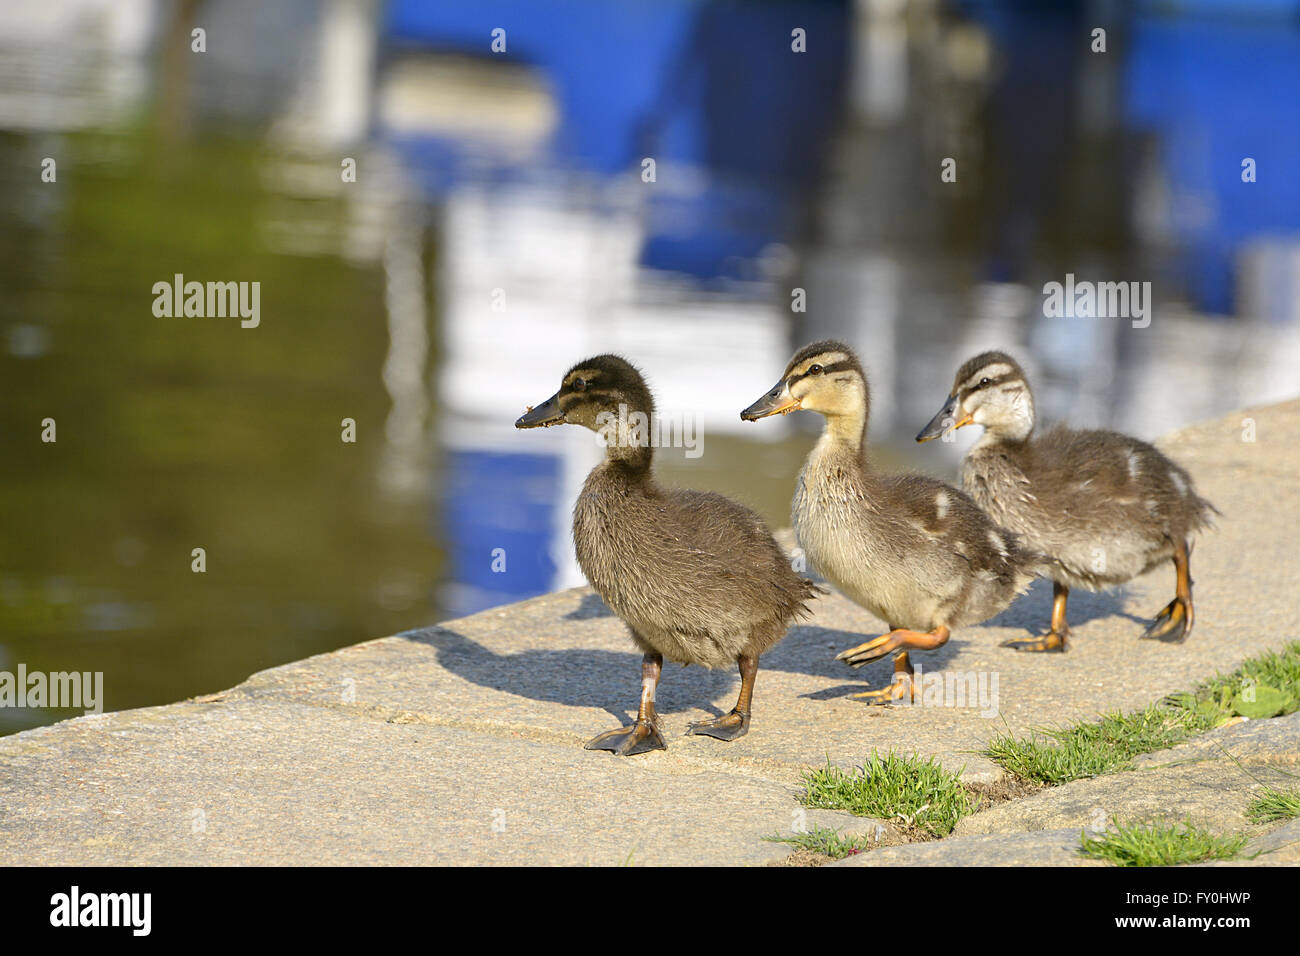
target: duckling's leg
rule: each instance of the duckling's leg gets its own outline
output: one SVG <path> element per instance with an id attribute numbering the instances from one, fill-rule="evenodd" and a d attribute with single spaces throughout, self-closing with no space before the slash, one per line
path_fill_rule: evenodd
<path id="1" fill-rule="evenodd" d="M 1169 643 L 1182 643 L 1191 632 L 1194 621 L 1192 597 L 1192 581 L 1189 570 L 1189 550 L 1185 540 L 1175 545 L 1173 557 L 1176 571 L 1176 596 L 1156 617 L 1143 633 L 1142 638 L 1158 640 Z"/>
<path id="2" fill-rule="evenodd" d="M 600 734 L 588 742 L 583 749 L 594 750 L 609 750 L 618 755 L 628 756 L 666 747 L 657 727 L 657 714 L 655 708 L 655 695 L 662 668 L 663 656 L 656 653 L 646 653 L 643 658 L 642 673 L 642 690 L 637 719 L 633 725 Z"/>
<path id="3" fill-rule="evenodd" d="M 948 641 L 950 634 L 948 627 L 941 625 L 929 632 L 920 632 L 899 628 L 893 629 L 887 634 L 840 653 L 836 659 L 844 661 L 855 668 L 879 659 L 898 648 L 933 649 L 940 647 Z"/>
<path id="4" fill-rule="evenodd" d="M 1001 646 L 1012 648 L 1019 651 L 1056 652 L 1064 652 L 1067 648 L 1067 639 L 1069 635 L 1069 629 L 1066 617 L 1066 606 L 1069 590 L 1066 585 L 1053 581 L 1054 594 L 1050 630 L 1047 634 L 1040 638 L 1010 640 L 1002 642 Z"/>
<path id="5" fill-rule="evenodd" d="M 887 704 L 907 696 L 910 700 L 915 701 L 915 690 L 913 685 L 914 671 L 907 651 L 901 651 L 894 657 L 894 675 L 892 683 L 886 688 L 849 695 L 849 699 L 861 699 L 873 704 Z"/>
<path id="6" fill-rule="evenodd" d="M 687 734 L 705 735 L 728 741 L 737 739 L 748 732 L 753 689 L 758 666 L 757 658 L 742 656 L 737 659 L 741 678 L 741 687 L 737 703 L 731 712 L 715 719 L 690 723 Z"/>

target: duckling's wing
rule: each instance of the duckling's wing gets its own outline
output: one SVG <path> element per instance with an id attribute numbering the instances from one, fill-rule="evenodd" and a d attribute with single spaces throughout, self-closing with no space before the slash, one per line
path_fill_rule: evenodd
<path id="1" fill-rule="evenodd" d="M 1000 579 L 1012 580 L 1033 567 L 1041 557 L 1024 550 L 1014 533 L 997 525 L 966 493 L 936 478 L 917 474 L 897 474 L 883 478 L 881 484 L 889 510 L 931 539 L 932 547 L 953 553 L 963 560 L 973 571 L 991 574 Z"/>
<path id="2" fill-rule="evenodd" d="M 812 584 L 798 575 L 761 517 L 745 506 L 717 493 L 683 489 L 665 491 L 657 502 L 660 512 L 660 528 L 673 558 L 694 575 L 694 586 L 730 595 L 730 600 L 742 602 L 746 620 L 758 621 L 796 612 L 814 593 Z"/>
<path id="3" fill-rule="evenodd" d="M 1079 430 L 1058 426 L 1030 444 L 1027 464 L 1043 509 L 1068 519 L 1077 531 L 1091 530 L 1100 534 L 1141 526 L 1156 534 L 1166 528 L 1183 535 L 1208 523 L 1215 508 L 1196 494 L 1190 475 L 1151 444 L 1120 433 L 1104 430 Z"/>

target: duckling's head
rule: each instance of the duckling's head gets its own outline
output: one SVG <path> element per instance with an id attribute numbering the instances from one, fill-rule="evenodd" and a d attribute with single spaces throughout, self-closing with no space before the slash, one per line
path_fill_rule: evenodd
<path id="1" fill-rule="evenodd" d="M 530 409 L 515 422 L 517 428 L 547 427 L 560 424 L 577 424 L 612 438 L 616 435 L 610 429 L 629 421 L 629 416 L 634 416 L 631 441 L 637 441 L 636 420 L 647 421 L 655 414 L 653 399 L 641 373 L 626 360 L 616 355 L 604 354 L 576 363 L 563 377 L 559 391 L 544 402 Z M 633 413 L 639 413 L 644 419 L 636 419 Z"/>
<path id="2" fill-rule="evenodd" d="M 818 411 L 829 419 L 865 420 L 869 397 L 867 382 L 861 364 L 852 349 L 840 342 L 827 340 L 805 346 L 794 355 L 776 386 L 741 413 L 742 420 L 753 421 L 778 413 L 785 414 L 798 410 Z"/>
<path id="3" fill-rule="evenodd" d="M 984 425 L 987 434 L 995 438 L 1021 441 L 1028 437 L 1034 425 L 1034 411 L 1032 395 L 1024 372 L 1016 360 L 1001 351 L 989 351 L 971 358 L 957 372 L 948 400 L 930 422 L 917 436 L 917 442 L 927 441 L 969 424 Z"/>

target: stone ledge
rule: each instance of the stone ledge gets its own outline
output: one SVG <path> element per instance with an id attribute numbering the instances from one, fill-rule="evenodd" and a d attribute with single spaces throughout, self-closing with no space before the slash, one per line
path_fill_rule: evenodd
<path id="1" fill-rule="evenodd" d="M 1043 631 L 1051 592 L 1042 582 L 996 620 L 959 631 L 944 649 L 917 657 L 926 672 L 980 672 L 998 677 L 999 712 L 987 717 L 976 708 L 866 707 L 846 695 L 890 680 L 888 660 L 853 671 L 832 658 L 884 626 L 837 594 L 818 600 L 815 616 L 764 657 L 758 678 L 752 733 L 733 744 L 682 735 L 688 721 L 730 709 L 736 692 L 736 674 L 667 665 L 659 697 L 669 749 L 625 760 L 581 749 L 586 738 L 628 720 L 638 695 L 639 660 L 617 621 L 588 589 L 575 589 L 263 671 L 232 690 L 173 705 L 73 720 L 0 739 L 0 864 L 340 864 L 365 863 L 759 864 L 789 852 L 761 837 L 793 830 L 800 770 L 826 761 L 854 765 L 875 750 L 927 754 L 976 781 L 994 782 L 1002 771 L 976 752 L 994 732 L 1073 722 L 1107 710 L 1137 708 L 1295 638 L 1293 593 L 1298 561 L 1291 528 L 1300 527 L 1300 401 L 1235 414 L 1178 432 L 1165 442 L 1225 515 L 1196 548 L 1197 628 L 1181 647 L 1137 640 L 1144 621 L 1169 599 L 1173 573 L 1158 569 L 1117 593 L 1072 595 L 1073 648 L 1066 655 L 1024 655 L 997 647 L 1005 638 Z M 1059 860 L 1061 817 L 1044 817 L 1038 834 L 990 833 L 871 851 L 853 865 L 960 851 L 950 862 L 998 862 L 1009 845 L 1034 847 L 1032 861 Z M 1241 442 L 1241 418 L 1255 418 L 1257 442 Z"/>

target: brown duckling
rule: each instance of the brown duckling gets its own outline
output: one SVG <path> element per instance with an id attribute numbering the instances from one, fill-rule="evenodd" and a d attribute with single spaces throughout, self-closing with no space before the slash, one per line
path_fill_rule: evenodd
<path id="1" fill-rule="evenodd" d="M 1022 549 L 1014 535 L 997 526 L 961 491 L 937 479 L 915 474 L 877 475 L 864 457 L 869 410 L 869 387 L 859 360 L 848 346 L 832 340 L 809 345 L 795 354 L 777 385 L 740 415 L 745 421 L 802 409 L 821 413 L 827 424 L 799 478 L 792 508 L 797 540 L 819 572 L 847 596 L 887 622 L 891 632 L 837 655 L 856 667 L 896 651 L 894 681 L 886 688 L 853 696 L 884 704 L 913 690 L 909 649 L 936 649 L 947 642 L 954 627 L 983 621 L 1005 608 L 1041 570 L 1039 557 Z"/>
<path id="2" fill-rule="evenodd" d="M 564 375 L 559 392 L 518 419 L 518 429 L 573 423 L 597 432 L 606 449 L 606 459 L 591 471 L 574 506 L 573 535 L 577 559 L 593 588 L 628 626 L 633 641 L 643 652 L 641 700 L 635 724 L 595 736 L 585 747 L 629 755 L 666 747 L 658 726 L 655 697 L 664 659 L 713 668 L 737 664 L 741 678 L 739 699 L 730 714 L 690 725 L 688 732 L 731 741 L 747 733 L 759 656 L 781 639 L 816 591 L 812 583 L 796 574 L 759 515 L 719 494 L 661 487 L 653 478 L 649 428 L 655 404 L 640 372 L 620 356 L 601 355 L 576 364 Z"/>
<path id="3" fill-rule="evenodd" d="M 1176 573 L 1176 596 L 1146 629 L 1141 637 L 1179 643 L 1191 633 L 1194 619 L 1189 561 L 1192 534 L 1212 525 L 1215 506 L 1197 495 L 1190 475 L 1150 444 L 1113 431 L 1072 429 L 1062 425 L 1036 434 L 1033 395 L 1021 366 L 1005 352 L 989 351 L 970 359 L 958 370 L 947 403 L 916 438 L 920 443 L 969 424 L 984 425 L 984 433 L 965 457 L 961 471 L 963 487 L 993 519 L 1019 534 L 1024 543 L 1049 557 L 1055 592 L 1049 633 L 1040 638 L 1010 641 L 1003 645 L 1026 651 L 1064 651 L 1069 633 L 1065 608 L 1070 588 L 1100 589 L 1123 583 L 1172 558 Z"/>

